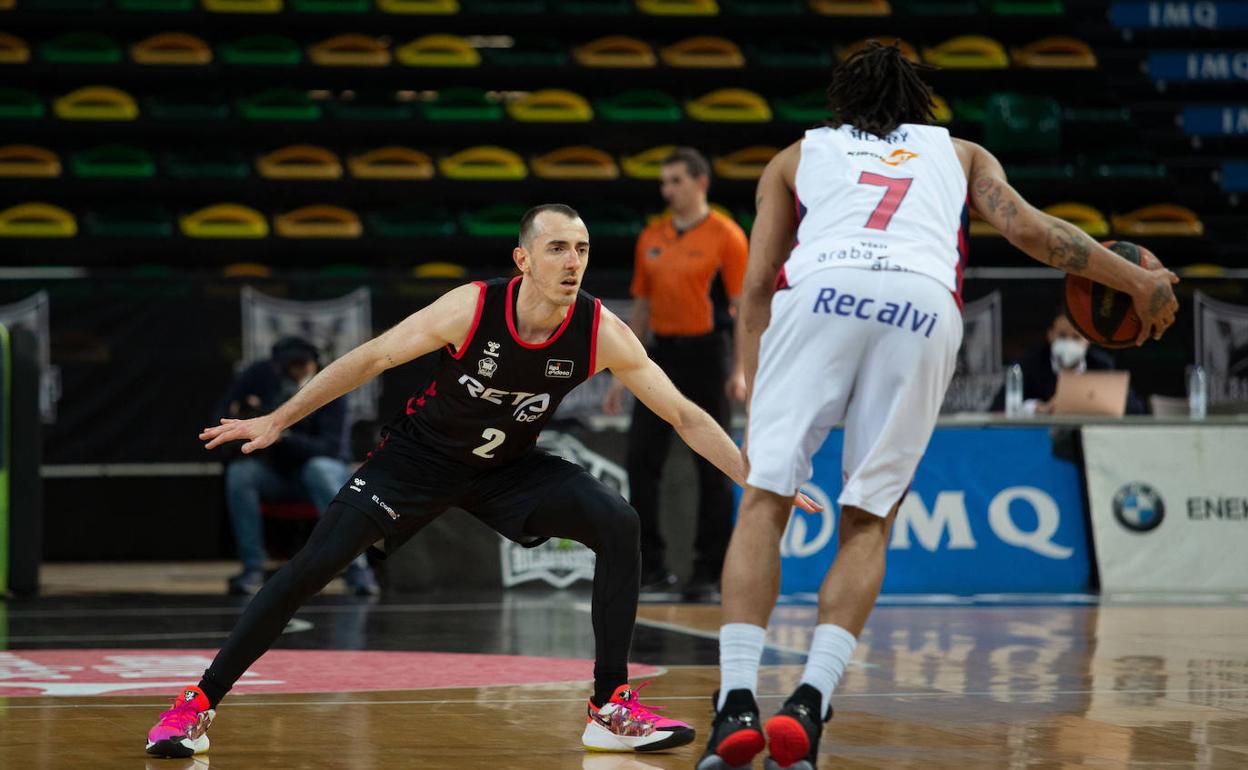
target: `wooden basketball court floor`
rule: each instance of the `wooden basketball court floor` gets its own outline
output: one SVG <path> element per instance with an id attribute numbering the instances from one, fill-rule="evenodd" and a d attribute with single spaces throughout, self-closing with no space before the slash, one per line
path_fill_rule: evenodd
<path id="1" fill-rule="evenodd" d="M 0 769 L 153 768 L 164 770 L 267 768 L 639 770 L 695 767 L 710 720 L 709 695 L 717 687 L 716 605 L 643 604 L 633 648 L 634 662 L 660 668 L 641 698 L 696 726 L 698 742 L 663 755 L 586 754 L 579 745 L 588 688 L 586 681 L 541 682 L 544 658 L 593 658 L 586 592 L 527 590 L 509 593 L 392 597 L 377 602 L 323 594 L 298 613 L 274 649 L 310 653 L 338 650 L 411 651 L 538 657 L 529 685 L 354 690 L 351 671 L 316 668 L 298 692 L 249 692 L 242 685 L 223 702 L 210 733 L 213 749 L 195 760 L 156 760 L 144 756 L 142 737 L 179 685 L 138 696 L 73 684 L 90 670 L 91 650 L 211 650 L 220 644 L 242 604 L 220 596 L 66 595 L 0 605 Z M 825 733 L 819 768 L 919 768 L 1248 768 L 1248 595 L 1175 598 L 1018 597 L 1013 601 L 934 597 L 887 597 L 873 615 L 835 699 L 836 715 Z M 809 605 L 785 605 L 774 615 L 759 688 L 764 712 L 776 708 L 798 677 L 815 612 Z M 181 684 L 195 678 L 168 670 L 148 674 Z"/>

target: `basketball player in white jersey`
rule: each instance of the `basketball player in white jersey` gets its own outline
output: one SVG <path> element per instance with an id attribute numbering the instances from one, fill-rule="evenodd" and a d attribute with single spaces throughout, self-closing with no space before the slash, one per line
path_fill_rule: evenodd
<path id="1" fill-rule="evenodd" d="M 849 59 L 836 73 L 829 94 L 838 121 L 809 132 L 770 161 L 758 185 L 756 220 L 738 322 L 739 350 L 750 390 L 746 453 L 751 468 L 722 576 L 721 683 L 710 741 L 697 770 L 745 767 L 768 744 L 767 768 L 814 770 L 823 723 L 832 715 L 829 701 L 877 597 L 883 578 L 889 528 L 933 431 L 961 341 L 960 293 L 970 204 L 1017 248 L 1042 262 L 1129 293 L 1144 326 L 1137 345 L 1172 325 L 1177 307 L 1171 286 L 1178 279 L 1164 268 L 1144 269 L 1115 256 L 1073 225 L 1036 211 L 1008 184 L 999 161 L 980 146 L 952 138 L 946 129 L 928 125 L 933 104 L 929 90 L 897 48 L 874 44 Z M 776 715 L 761 726 L 754 694 L 765 631 L 780 585 L 779 544 L 790 515 L 792 494 L 812 476 L 811 459 L 833 426 L 844 424 L 843 487 L 839 497 L 839 552 L 819 591 L 819 619 L 801 684 Z"/>

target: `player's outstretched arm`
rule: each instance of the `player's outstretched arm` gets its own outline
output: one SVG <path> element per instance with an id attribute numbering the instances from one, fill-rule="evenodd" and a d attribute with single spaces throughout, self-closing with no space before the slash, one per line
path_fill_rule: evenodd
<path id="1" fill-rule="evenodd" d="M 478 285 L 466 284 L 451 291 L 382 334 L 355 348 L 331 363 L 281 406 L 270 414 L 247 420 L 222 419 L 220 425 L 204 429 L 199 435 L 208 450 L 230 441 L 245 440 L 241 450 L 246 454 L 267 447 L 276 441 L 283 431 L 317 409 L 351 391 L 384 371 L 449 344 L 457 345 L 464 342 L 474 317 L 481 291 Z"/>
<path id="2" fill-rule="evenodd" d="M 714 419 L 706 412 L 680 393 L 664 372 L 649 358 L 640 342 L 625 323 L 612 313 L 602 308 L 597 343 L 597 358 L 599 369 L 607 369 L 647 407 L 660 417 L 671 424 L 689 447 L 713 464 L 740 485 L 746 484 L 746 469 L 740 450 Z M 793 503 L 809 513 L 821 510 L 819 505 L 799 492 Z"/>
<path id="3" fill-rule="evenodd" d="M 1177 276 L 1157 264 L 1140 267 L 1128 262 L 1102 246 L 1082 230 L 1074 225 L 1040 211 L 1026 201 L 1009 185 L 1000 162 L 983 147 L 963 140 L 954 140 L 960 156 L 970 156 L 968 178 L 971 201 L 980 215 L 1004 235 L 1010 243 L 1035 259 L 1069 273 L 1080 275 L 1129 294 L 1142 324 L 1137 346 L 1152 336 L 1157 340 L 1174 321 L 1178 306 L 1171 285 L 1178 282 Z"/>

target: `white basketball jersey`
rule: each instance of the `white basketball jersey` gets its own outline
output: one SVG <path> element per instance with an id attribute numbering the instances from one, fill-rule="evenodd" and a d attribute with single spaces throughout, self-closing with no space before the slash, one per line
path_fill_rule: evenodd
<path id="1" fill-rule="evenodd" d="M 966 250 L 967 182 L 948 131 L 940 127 L 904 124 L 883 139 L 845 124 L 838 128 L 824 127 L 805 132 L 795 181 L 799 222 L 797 241 L 784 267 L 783 278 L 790 286 L 823 269 L 840 267 L 917 272 L 935 279 L 959 296 L 961 273 Z"/>

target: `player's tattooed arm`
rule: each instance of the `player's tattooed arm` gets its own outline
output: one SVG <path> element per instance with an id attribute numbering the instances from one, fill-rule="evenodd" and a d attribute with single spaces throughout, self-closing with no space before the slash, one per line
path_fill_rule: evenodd
<path id="1" fill-rule="evenodd" d="M 1091 249 L 1095 244 L 1087 234 L 1070 223 L 1054 218 L 1047 226 L 1047 262 L 1057 268 L 1069 273 L 1083 274 L 1087 270 Z"/>

